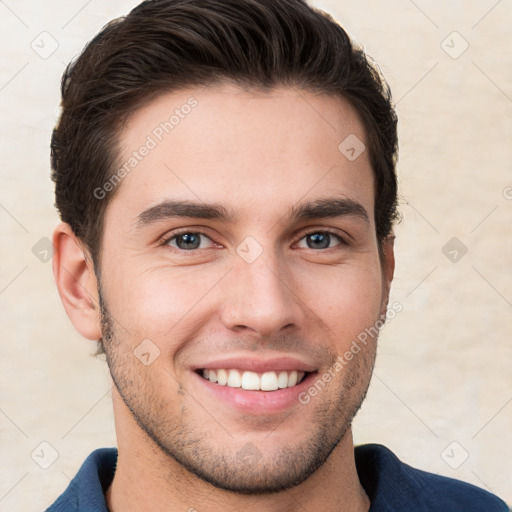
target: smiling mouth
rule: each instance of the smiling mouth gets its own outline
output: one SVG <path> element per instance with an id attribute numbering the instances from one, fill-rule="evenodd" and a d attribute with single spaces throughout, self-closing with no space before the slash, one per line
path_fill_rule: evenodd
<path id="1" fill-rule="evenodd" d="M 235 369 L 203 369 L 196 372 L 206 380 L 219 385 L 235 388 L 241 388 L 245 390 L 262 391 L 275 391 L 280 389 L 291 388 L 301 383 L 310 372 L 294 370 L 290 371 L 271 371 L 260 373 L 249 371 L 243 371 Z"/>

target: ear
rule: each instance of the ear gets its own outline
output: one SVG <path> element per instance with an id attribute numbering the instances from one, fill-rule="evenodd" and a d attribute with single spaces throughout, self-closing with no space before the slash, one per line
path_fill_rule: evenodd
<path id="1" fill-rule="evenodd" d="M 67 314 L 77 331 L 86 338 L 92 340 L 99 340 L 101 336 L 101 319 L 98 298 L 98 286 L 92 261 L 88 252 L 81 241 L 76 237 L 68 223 L 61 223 L 54 229 L 53 240 L 54 249 L 53 264 L 53 271 L 59 293 Z"/>
<path id="2" fill-rule="evenodd" d="M 388 304 L 391 285 L 394 275 L 395 266 L 394 243 L 395 238 L 394 234 L 390 234 L 382 241 L 381 258 L 382 280 L 382 305 L 381 314 L 385 315 Z"/>

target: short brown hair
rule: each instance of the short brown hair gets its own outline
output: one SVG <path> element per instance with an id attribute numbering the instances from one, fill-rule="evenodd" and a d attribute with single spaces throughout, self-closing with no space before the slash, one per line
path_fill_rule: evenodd
<path id="1" fill-rule="evenodd" d="M 391 233 L 397 214 L 397 187 L 395 169 L 397 154 L 397 121 L 388 86 L 375 66 L 371 64 L 362 49 L 351 43 L 349 36 L 328 14 L 308 6 L 304 0 L 146 0 L 124 17 L 113 20 L 87 45 L 79 57 L 68 65 L 62 79 L 62 112 L 51 141 L 52 178 L 56 189 L 56 205 L 63 221 L 67 222 L 89 250 L 96 265 L 99 261 L 105 210 L 115 190 L 100 200 L 93 193 L 113 176 L 119 155 L 118 133 L 129 116 L 158 95 L 194 86 L 208 85 L 229 81 L 246 88 L 268 90 L 277 86 L 288 86 L 341 97 L 349 101 L 358 112 L 366 130 L 370 158 L 375 176 L 375 217 L 377 237 L 380 242 Z"/>

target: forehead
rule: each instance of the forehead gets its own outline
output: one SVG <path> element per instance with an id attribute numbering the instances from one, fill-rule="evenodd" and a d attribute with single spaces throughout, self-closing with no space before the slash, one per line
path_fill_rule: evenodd
<path id="1" fill-rule="evenodd" d="M 119 136 L 120 156 L 117 169 L 124 169 L 115 195 L 109 207 L 129 219 L 152 205 L 169 198 L 223 204 L 240 214 L 240 219 L 253 217 L 256 211 L 260 217 L 281 214 L 303 200 L 313 200 L 334 195 L 341 196 L 363 204 L 373 220 L 373 175 L 369 160 L 364 129 L 354 108 L 344 99 L 290 88 L 281 88 L 266 92 L 250 92 L 231 85 L 209 89 L 189 89 L 165 94 L 134 113 Z"/>

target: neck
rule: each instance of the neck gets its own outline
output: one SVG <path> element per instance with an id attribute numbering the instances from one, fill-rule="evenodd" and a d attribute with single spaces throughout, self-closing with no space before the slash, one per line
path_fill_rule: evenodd
<path id="1" fill-rule="evenodd" d="M 216 488 L 189 472 L 165 453 L 135 425 L 131 418 L 125 417 L 122 422 L 116 414 L 116 428 L 118 439 L 118 459 L 114 480 L 105 494 L 109 512 L 128 512 L 144 510 L 203 512 L 227 512 L 239 510 L 265 512 L 291 512 L 299 509 L 344 512 L 368 512 L 370 502 L 359 481 L 355 464 L 352 434 L 350 428 L 322 467 L 301 484 L 285 491 L 270 494 L 242 495 Z"/>

